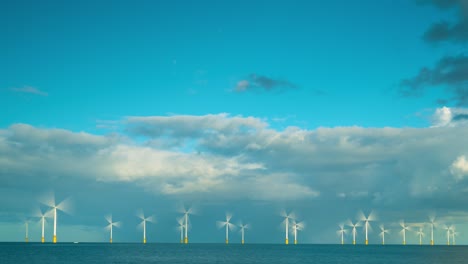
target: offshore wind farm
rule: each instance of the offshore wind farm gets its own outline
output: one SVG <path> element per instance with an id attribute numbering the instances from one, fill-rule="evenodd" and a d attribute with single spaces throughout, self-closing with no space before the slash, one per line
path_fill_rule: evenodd
<path id="1" fill-rule="evenodd" d="M 231 263 L 254 264 L 304 263 L 467 264 L 468 255 L 468 41 L 468 0 L 293 0 L 204 0 L 74 1 L 52 0 L 0 0 L 0 235 L 0 264 L 25 263 Z"/>

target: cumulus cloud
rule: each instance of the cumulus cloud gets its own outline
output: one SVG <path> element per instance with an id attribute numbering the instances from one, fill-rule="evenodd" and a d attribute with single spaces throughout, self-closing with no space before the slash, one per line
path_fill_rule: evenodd
<path id="1" fill-rule="evenodd" d="M 468 161 L 464 155 L 460 156 L 452 163 L 452 164 L 450 168 L 451 172 L 453 175 L 457 180 L 461 180 L 468 176 Z"/>
<path id="2" fill-rule="evenodd" d="M 38 88 L 30 86 L 26 86 L 22 87 L 18 87 L 9 89 L 14 92 L 20 93 L 24 93 L 37 95 L 44 96 L 48 96 L 48 93 L 40 90 Z"/>
<path id="3" fill-rule="evenodd" d="M 295 89 L 298 87 L 289 81 L 280 79 L 275 79 L 265 76 L 254 74 L 250 74 L 247 78 L 238 82 L 234 90 L 238 92 L 243 92 L 252 90 L 275 91 L 279 91 L 291 89 Z"/>
<path id="4" fill-rule="evenodd" d="M 440 59 L 432 69 L 426 68 L 421 69 L 417 75 L 411 78 L 402 80 L 400 84 L 400 94 L 405 97 L 412 96 L 422 96 L 426 90 L 432 87 L 443 87 L 453 96 L 447 100 L 456 102 L 459 106 L 464 106 L 468 105 L 468 57 L 462 54 L 457 56 L 447 56 Z"/>
<path id="5" fill-rule="evenodd" d="M 436 110 L 432 117 L 432 122 L 434 127 L 452 126 L 464 126 L 468 125 L 468 112 L 466 109 L 460 108 L 453 108 L 445 107 L 446 106 L 436 109 Z"/>

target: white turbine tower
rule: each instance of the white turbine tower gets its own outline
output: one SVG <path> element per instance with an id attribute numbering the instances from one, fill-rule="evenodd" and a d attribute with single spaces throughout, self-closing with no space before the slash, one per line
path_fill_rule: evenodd
<path id="1" fill-rule="evenodd" d="M 28 243 L 29 241 L 29 222 L 27 219 L 25 222 L 25 242 Z"/>
<path id="2" fill-rule="evenodd" d="M 230 223 L 230 221 L 232 217 L 232 215 L 228 214 L 226 214 L 226 221 L 217 221 L 217 224 L 218 228 L 222 228 L 225 227 L 226 234 L 225 241 L 226 244 L 229 244 L 229 229 L 233 230 L 235 226 L 234 224 Z"/>
<path id="3" fill-rule="evenodd" d="M 422 245 L 422 238 L 425 234 L 423 233 L 423 229 L 421 226 L 417 232 L 418 237 L 419 235 L 419 245 Z"/>
<path id="4" fill-rule="evenodd" d="M 108 223 L 109 224 L 105 227 L 110 230 L 110 243 L 113 243 L 113 227 L 120 227 L 120 222 L 113 222 L 112 215 L 110 215 L 104 218 L 106 219 Z"/>
<path id="5" fill-rule="evenodd" d="M 434 229 L 436 225 L 435 216 L 430 216 L 429 219 L 430 220 L 429 224 L 431 227 L 431 236 L 430 245 L 433 246 L 434 244 Z"/>
<path id="6" fill-rule="evenodd" d="M 340 229 L 337 232 L 337 233 L 341 238 L 341 245 L 344 245 L 344 236 L 347 231 L 348 230 L 344 229 L 344 225 L 342 224 L 339 225 Z"/>
<path id="7" fill-rule="evenodd" d="M 145 216 L 143 212 L 144 211 L 140 211 L 137 216 L 143 221 L 138 225 L 143 227 L 143 244 L 146 244 L 147 240 L 146 231 L 146 223 L 149 222 L 154 223 L 155 221 L 154 216 L 145 217 Z"/>
<path id="8" fill-rule="evenodd" d="M 455 241 L 455 237 L 460 233 L 456 232 L 455 233 L 455 228 L 453 228 L 452 233 L 452 245 L 456 245 Z"/>
<path id="9" fill-rule="evenodd" d="M 348 220 L 348 226 L 352 227 L 353 244 L 354 245 L 356 245 L 356 235 L 357 231 L 356 228 L 359 227 L 360 227 L 360 222 L 358 221 L 354 223 L 350 220 Z"/>
<path id="10" fill-rule="evenodd" d="M 184 229 L 185 225 L 184 221 L 185 217 L 183 217 L 178 219 L 177 220 L 178 224 L 179 224 L 177 229 L 180 231 L 180 243 L 183 244 L 184 242 Z"/>
<path id="11" fill-rule="evenodd" d="M 365 232 L 366 237 L 365 241 L 365 245 L 368 245 L 368 234 L 370 227 L 370 226 L 369 222 L 377 220 L 376 219 L 376 217 L 374 213 L 372 212 L 367 216 L 362 212 L 361 211 L 358 215 L 358 219 L 363 222 L 364 222 Z"/>
<path id="12" fill-rule="evenodd" d="M 305 227 L 305 223 L 303 222 L 299 222 L 299 223 L 294 220 L 292 222 L 292 227 L 294 235 L 294 244 L 297 244 L 298 243 L 297 236 L 297 231 L 299 230 L 303 230 Z"/>
<path id="13" fill-rule="evenodd" d="M 239 225 L 241 233 L 241 244 L 244 244 L 245 240 L 244 241 L 245 237 L 245 229 L 247 229 L 251 227 L 247 224 L 244 224 L 240 223 Z"/>
<path id="14" fill-rule="evenodd" d="M 285 224 L 285 244 L 288 245 L 289 243 L 289 221 L 294 219 L 295 218 L 293 213 L 291 211 L 289 214 L 284 211 L 280 215 L 286 219 L 283 221 Z"/>
<path id="15" fill-rule="evenodd" d="M 401 234 L 402 232 L 403 240 L 403 245 L 406 245 L 406 231 L 409 231 L 410 229 L 410 227 L 409 226 L 405 224 L 404 220 L 401 220 L 400 223 L 399 223 L 402 229 L 400 232 Z"/>
<path id="16" fill-rule="evenodd" d="M 70 199 L 68 198 L 59 203 L 56 203 L 54 194 L 51 194 L 49 199 L 48 199 L 43 202 L 41 202 L 51 208 L 51 215 L 52 213 L 54 219 L 53 238 L 52 242 L 57 244 L 57 215 L 58 211 L 61 211 L 65 213 L 69 213 L 70 211 Z"/>
<path id="17" fill-rule="evenodd" d="M 195 213 L 195 211 L 192 206 L 192 208 L 187 209 L 184 207 L 183 207 L 177 211 L 183 214 L 183 224 L 184 238 L 183 242 L 184 244 L 188 244 L 188 238 L 189 220 L 189 215 L 191 215 Z"/>
<path id="18" fill-rule="evenodd" d="M 381 225 L 380 228 L 381 231 L 379 235 L 382 237 L 382 245 L 385 245 L 385 234 L 389 234 L 389 230 L 384 228 L 384 225 Z"/>
<path id="19" fill-rule="evenodd" d="M 444 228 L 447 232 L 447 245 L 450 245 L 450 231 L 452 231 L 452 227 L 450 226 L 445 226 Z"/>

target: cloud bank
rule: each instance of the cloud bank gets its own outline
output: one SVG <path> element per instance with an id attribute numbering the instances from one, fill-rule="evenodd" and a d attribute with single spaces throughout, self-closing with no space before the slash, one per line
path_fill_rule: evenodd
<path id="1" fill-rule="evenodd" d="M 281 91 L 293 89 L 297 89 L 297 86 L 289 81 L 280 79 L 275 79 L 265 76 L 254 74 L 250 74 L 247 78 L 239 81 L 236 86 L 234 90 L 237 92 L 255 91 Z"/>

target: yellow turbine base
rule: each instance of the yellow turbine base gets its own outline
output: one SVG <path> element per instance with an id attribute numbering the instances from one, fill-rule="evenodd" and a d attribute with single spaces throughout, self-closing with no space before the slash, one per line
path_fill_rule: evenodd
<path id="1" fill-rule="evenodd" d="M 353 245 L 356 245 L 356 241 L 354 239 L 353 241 Z"/>
<path id="2" fill-rule="evenodd" d="M 55 234 L 53 237 L 53 243 L 57 243 L 57 238 Z"/>
<path id="3" fill-rule="evenodd" d="M 25 241 L 27 244 L 29 241 L 29 240 L 26 236 Z"/>
<path id="4" fill-rule="evenodd" d="M 43 237 L 41 237 L 41 243 L 44 243 L 45 242 L 45 238 Z"/>
<path id="5" fill-rule="evenodd" d="M 365 242 L 365 245 L 368 245 L 368 240 L 366 238 Z"/>
<path id="6" fill-rule="evenodd" d="M 244 240 L 243 241 L 242 239 L 241 244 L 244 244 Z"/>
<path id="7" fill-rule="evenodd" d="M 229 240 L 227 238 L 225 241 L 226 244 L 229 244 Z"/>
<path id="8" fill-rule="evenodd" d="M 146 238 L 144 238 L 143 243 L 146 244 L 147 240 L 146 242 Z"/>
<path id="9" fill-rule="evenodd" d="M 113 241 L 114 240 L 110 239 L 110 243 L 113 243 Z"/>
<path id="10" fill-rule="evenodd" d="M 289 244 L 289 240 L 287 239 L 285 239 L 285 244 L 288 245 Z"/>
<path id="11" fill-rule="evenodd" d="M 185 237 L 184 239 L 184 243 L 187 244 L 188 244 L 188 237 Z"/>
<path id="12" fill-rule="evenodd" d="M 294 244 L 297 244 L 297 240 L 294 240 Z"/>
<path id="13" fill-rule="evenodd" d="M 403 241 L 403 245 L 406 245 L 406 241 Z"/>
<path id="14" fill-rule="evenodd" d="M 432 245 L 434 245 L 434 241 L 432 239 L 430 242 L 430 245 L 434 246 Z"/>
<path id="15" fill-rule="evenodd" d="M 384 241 L 383 243 L 382 241 L 382 245 L 385 245 Z"/>

